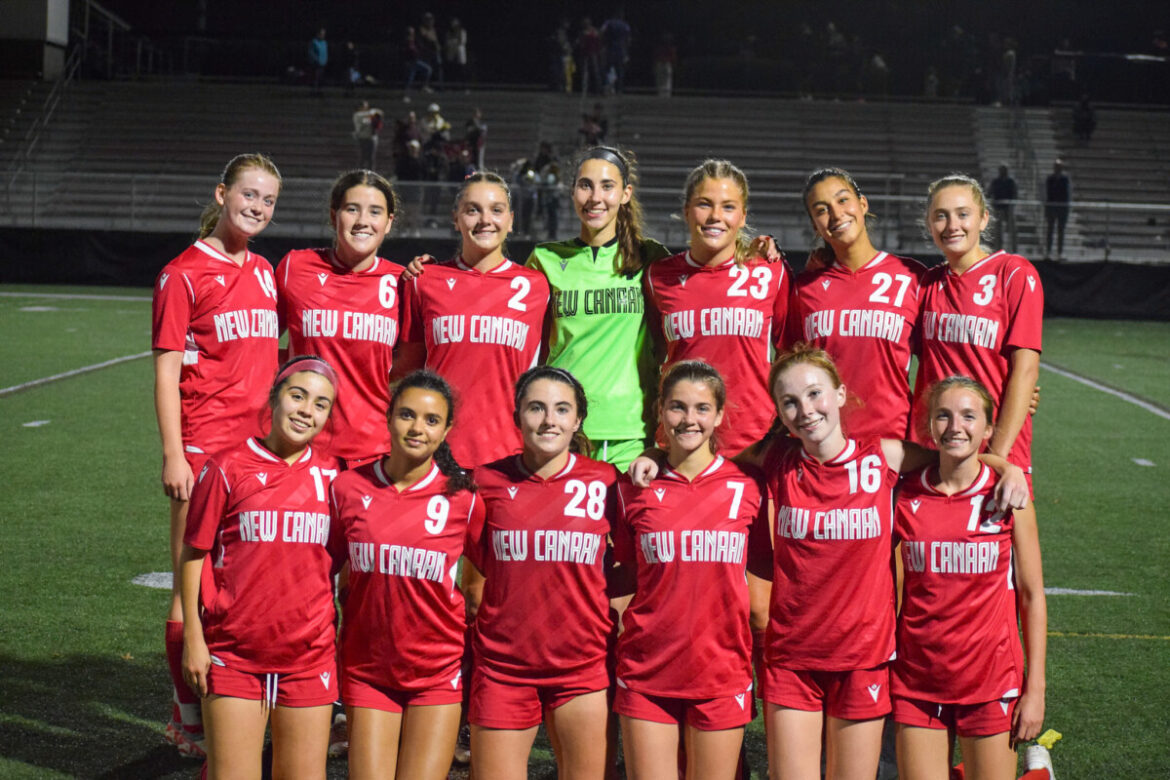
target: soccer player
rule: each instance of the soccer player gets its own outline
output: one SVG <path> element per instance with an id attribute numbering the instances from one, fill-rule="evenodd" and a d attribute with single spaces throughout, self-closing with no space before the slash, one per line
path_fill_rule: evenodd
<path id="1" fill-rule="evenodd" d="M 584 387 L 593 407 L 584 428 L 594 450 L 587 455 L 623 468 L 644 449 L 652 434 L 652 401 L 657 380 L 657 366 L 645 316 L 643 277 L 646 266 L 671 254 L 661 243 L 642 235 L 642 209 L 636 195 L 637 169 L 633 153 L 606 146 L 588 148 L 577 167 L 572 190 L 572 201 L 581 226 L 576 238 L 537 245 L 526 264 L 546 277 L 553 293 L 547 316 L 548 364 L 570 371 Z"/>
<path id="2" fill-rule="evenodd" d="M 332 567 L 329 548 L 330 516 L 327 490 L 340 465 L 336 459 L 319 454 L 310 444 L 325 425 L 335 400 L 336 375 L 328 364 L 312 355 L 293 359 L 280 368 L 269 394 L 272 427 L 263 438 L 251 437 L 213 455 L 203 467 L 193 491 L 179 567 L 184 621 L 183 675 L 192 690 L 203 698 L 209 776 L 260 778 L 266 728 L 271 721 L 274 777 L 324 777 L 331 705 L 337 694 Z"/>
<path id="3" fill-rule="evenodd" d="M 351 778 L 391 777 L 429 779 L 446 778 L 454 752 L 463 692 L 461 661 L 464 651 L 465 603 L 455 580 L 457 563 L 465 545 L 468 527 L 481 511 L 469 473 L 458 465 L 445 441 L 456 419 L 453 389 L 442 377 L 426 369 L 412 372 L 396 384 L 387 417 L 392 439 L 390 455 L 342 474 L 333 485 L 330 503 L 333 520 L 331 549 L 349 563 L 348 593 L 342 593 L 341 684 L 349 731 L 349 770 Z"/>
<path id="4" fill-rule="evenodd" d="M 338 370 L 345 395 L 334 411 L 328 439 L 318 442 L 354 467 L 390 450 L 390 435 L 384 417 L 390 398 L 389 381 L 393 350 L 398 339 L 399 309 L 398 280 L 402 267 L 377 256 L 377 251 L 391 229 L 398 202 L 389 181 L 373 171 L 357 170 L 340 175 L 331 187 L 329 213 L 335 234 L 332 248 L 295 250 L 287 254 L 277 267 L 276 278 L 281 326 L 289 331 L 289 355 L 319 354 Z"/>
<path id="5" fill-rule="evenodd" d="M 868 236 L 869 204 L 851 175 L 841 168 L 822 168 L 809 175 L 803 193 L 806 210 L 822 246 L 815 251 L 809 268 L 798 276 L 785 339 L 790 343 L 802 341 L 828 351 L 857 401 L 846 408 L 845 427 L 854 438 L 876 436 L 901 440 L 907 437 L 910 412 L 909 370 L 916 334 L 920 280 L 926 269 L 916 261 L 876 250 Z"/>
<path id="6" fill-rule="evenodd" d="M 776 508 L 772 599 L 765 654 L 765 690 L 769 761 L 773 778 L 819 778 L 823 729 L 827 778 L 870 780 L 876 774 L 884 716 L 890 712 L 888 665 L 894 651 L 895 598 L 891 554 L 892 494 L 899 472 L 914 470 L 934 461 L 938 455 L 908 442 L 879 438 L 847 439 L 840 420 L 847 393 L 834 364 L 824 351 L 801 344 L 779 356 L 771 371 L 770 383 L 779 418 L 793 437 L 772 447 L 764 457 L 764 469 Z M 1005 475 L 995 486 L 995 505 L 1017 507 L 1026 503 L 1027 487 L 1021 471 L 997 456 L 980 456 Z"/>
<path id="7" fill-rule="evenodd" d="M 452 430 L 448 443 L 460 463 L 475 466 L 520 451 L 520 435 L 510 416 L 513 385 L 522 372 L 536 364 L 540 350 L 542 325 L 549 299 L 549 287 L 544 275 L 509 261 L 504 254 L 504 241 L 512 226 L 513 214 L 507 183 L 495 173 L 478 172 L 467 178 L 458 192 L 453 211 L 454 225 L 461 234 L 461 254 L 449 262 L 436 264 L 404 285 L 402 342 L 395 372 L 404 372 L 423 363 L 449 380 L 461 402 L 461 418 L 469 422 Z"/>
<path id="8" fill-rule="evenodd" d="M 669 446 L 662 474 L 641 489 L 625 478 L 618 483 L 622 516 L 613 533 L 615 554 L 623 569 L 631 569 L 636 582 L 621 618 L 623 629 L 617 647 L 617 693 L 614 710 L 620 715 L 627 771 L 633 780 L 678 777 L 680 731 L 685 751 L 687 777 L 730 779 L 735 776 L 745 724 L 751 720 L 752 684 L 749 591 L 745 578 L 748 549 L 762 550 L 763 567 L 768 559 L 768 523 L 759 473 L 746 471 L 717 454 L 712 437 L 723 416 L 726 391 L 718 371 L 700 360 L 676 362 L 664 376 L 660 393 L 660 422 Z M 749 535 L 762 535 L 762 543 L 748 544 Z"/>
<path id="9" fill-rule="evenodd" d="M 926 780 L 947 775 L 952 748 L 947 731 L 957 732 L 968 780 L 1011 780 L 1016 777 L 1016 745 L 1040 734 L 1045 706 L 1046 608 L 1037 528 L 1033 517 L 987 507 L 997 477 L 977 456 L 993 433 L 993 399 L 983 386 L 968 377 L 953 376 L 940 381 L 926 393 L 930 436 L 940 452 L 938 465 L 907 475 L 896 502 L 894 535 L 900 546 L 904 570 L 903 596 L 897 629 L 897 657 L 892 666 L 891 689 L 897 732 L 899 776 L 908 780 Z M 1017 601 L 1027 655 L 1027 676 L 1017 622 Z"/>
<path id="10" fill-rule="evenodd" d="M 258 432 L 269 384 L 277 368 L 278 336 L 275 284 L 269 262 L 248 250 L 248 243 L 269 224 L 281 186 L 281 177 L 272 161 L 260 154 L 243 154 L 229 161 L 201 218 L 197 241 L 163 268 L 155 282 L 152 312 L 152 343 L 155 376 L 154 399 L 163 452 L 162 485 L 170 501 L 170 542 L 174 581 L 166 631 L 166 653 L 174 689 L 174 705 L 165 736 L 185 756 L 203 756 L 199 702 L 182 677 L 183 634 L 179 563 L 193 483 L 209 455 Z"/>
<path id="11" fill-rule="evenodd" d="M 606 587 L 610 559 L 608 539 L 616 508 L 615 467 L 586 458 L 588 443 L 580 431 L 589 411 L 584 390 L 572 375 L 560 368 L 540 366 L 523 373 L 515 388 L 515 418 L 523 440 L 523 452 L 477 468 L 474 476 L 485 508 L 484 520 L 471 528 L 463 579 L 474 619 L 475 666 L 470 707 L 472 769 L 477 777 L 522 779 L 528 776 L 528 757 L 539 723 L 546 723 L 562 777 L 600 780 L 605 776 L 609 677 L 607 653 L 612 626 Z M 473 593 L 483 593 L 477 605 Z"/>
<path id="12" fill-rule="evenodd" d="M 767 372 L 772 350 L 782 342 L 790 292 L 791 274 L 785 262 L 771 263 L 750 253 L 749 241 L 745 234 L 749 190 L 745 173 L 725 160 L 708 160 L 689 173 L 684 192 L 684 214 L 690 237 L 690 250 L 651 265 L 645 280 L 653 327 L 665 345 L 664 370 L 680 360 L 701 359 L 713 365 L 726 380 L 729 391 L 722 423 L 717 432 L 717 447 L 732 456 L 762 438 L 772 424 L 773 414 L 767 387 Z"/>

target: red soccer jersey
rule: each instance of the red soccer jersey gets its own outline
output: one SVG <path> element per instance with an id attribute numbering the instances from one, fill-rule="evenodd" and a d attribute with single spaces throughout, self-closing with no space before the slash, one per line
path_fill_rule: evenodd
<path id="1" fill-rule="evenodd" d="M 187 451 L 213 453 L 258 432 L 270 385 L 278 367 L 277 354 L 280 331 L 276 310 L 276 291 L 270 264 L 261 256 L 248 252 L 242 267 L 203 241 L 198 241 L 165 266 L 156 279 L 152 310 L 152 349 L 183 352 L 179 391 L 182 401 L 182 439 Z"/>
<path id="2" fill-rule="evenodd" d="M 390 482 L 379 460 L 342 474 L 333 485 L 330 505 L 336 519 L 331 545 L 335 554 L 349 559 L 349 592 L 343 607 L 343 625 L 340 651 L 343 679 L 356 678 L 368 684 L 400 690 L 421 690 L 448 684 L 457 689 L 464 646 L 465 615 L 464 598 L 456 584 L 457 562 L 464 548 L 469 521 L 481 510 L 475 494 L 465 491 L 446 495 L 447 481 L 435 465 L 427 476 L 401 492 Z"/>
<path id="3" fill-rule="evenodd" d="M 648 489 L 635 488 L 625 475 L 618 484 L 622 515 L 613 533 L 616 560 L 636 567 L 637 589 L 622 619 L 624 629 L 617 646 L 617 684 L 645 695 L 685 698 L 716 698 L 741 693 L 751 685 L 751 636 L 749 624 L 749 597 L 745 574 L 749 549 L 759 549 L 760 541 L 749 542 L 749 535 L 760 536 L 767 546 L 768 526 L 761 477 L 719 456 L 692 482 L 667 467 Z"/>
<path id="4" fill-rule="evenodd" d="M 734 455 L 762 438 L 770 426 L 776 412 L 766 383 L 773 350 L 782 342 L 792 275 L 785 262 L 772 263 L 756 258 L 739 267 L 732 259 L 715 267 L 699 265 L 685 252 L 651 264 L 645 274 L 648 301 L 655 327 L 667 346 L 663 371 L 680 360 L 703 359 L 719 371 L 728 387 L 723 421 L 716 433 L 721 451 Z"/>
<path id="5" fill-rule="evenodd" d="M 334 653 L 334 611 L 331 555 L 329 551 L 330 519 L 327 491 L 338 470 L 338 462 L 307 447 L 303 456 L 291 465 L 269 451 L 253 437 L 213 456 L 202 470 L 192 493 L 184 540 L 190 547 L 211 552 L 203 571 L 200 596 L 205 639 L 213 657 L 231 669 L 254 673 L 289 673 L 307 670 L 330 661 Z"/>
<path id="6" fill-rule="evenodd" d="M 514 383 L 523 372 L 536 364 L 539 355 L 543 321 L 549 298 L 549 285 L 543 274 L 507 260 L 486 274 L 472 269 L 459 260 L 428 266 L 426 272 L 404 285 L 403 334 L 407 341 L 426 343 L 426 365 L 448 379 L 458 394 L 454 426 L 446 439 L 460 465 L 470 468 L 519 451 L 522 442 L 512 418 Z"/>
<path id="7" fill-rule="evenodd" d="M 997 480 L 993 471 L 984 465 L 978 478 L 967 490 L 947 497 L 929 483 L 928 469 L 906 476 L 896 504 L 895 537 L 901 542 L 905 573 L 902 606 L 897 629 L 898 657 L 892 668 L 892 691 L 899 696 L 941 703 L 974 704 L 1019 696 L 1023 681 L 1024 661 L 1017 623 L 1017 609 L 1012 566 L 1012 513 L 990 512 L 983 508 Z"/>
<path id="8" fill-rule="evenodd" d="M 331 436 L 320 443 L 341 458 L 356 459 L 389 452 L 391 444 L 386 418 L 390 395 L 389 380 L 393 350 L 399 334 L 398 280 L 403 268 L 378 257 L 370 268 L 354 273 L 337 262 L 331 249 L 296 250 L 286 255 L 277 268 L 278 311 L 282 328 L 289 331 L 289 356 L 314 354 L 327 360 L 339 374 L 338 400 L 331 415 Z"/>
<path id="9" fill-rule="evenodd" d="M 839 456 L 822 463 L 807 454 L 799 442 L 780 441 L 768 452 L 765 465 L 769 489 L 776 506 L 772 597 L 764 660 L 770 665 L 795 670 L 840 671 L 873 668 L 890 660 L 894 651 L 895 593 L 892 571 L 892 491 L 899 475 L 887 465 L 878 438 L 860 441 L 849 439 Z"/>
<path id="10" fill-rule="evenodd" d="M 788 344 L 802 340 L 829 352 L 849 392 L 861 400 L 861 407 L 847 410 L 845 421 L 848 434 L 855 438 L 879 437 L 905 439 L 910 415 L 910 388 L 908 376 L 918 317 L 920 280 L 926 269 L 918 262 L 881 252 L 855 272 L 836 262 L 827 267 L 799 274 L 785 334 Z"/>
<path id="11" fill-rule="evenodd" d="M 1043 315 L 1043 291 L 1036 269 L 1024 258 L 999 251 L 976 263 L 961 275 L 955 274 L 945 264 L 933 268 L 924 276 L 921 300 L 922 345 L 914 398 L 914 435 L 917 441 L 929 442 L 920 428 L 925 418 L 926 391 L 936 382 L 951 375 L 966 375 L 984 384 L 999 408 L 1006 392 L 1011 353 L 1018 348 L 1041 350 Z M 1032 420 L 1028 415 L 1009 453 L 1009 461 L 1031 472 Z"/>
<path id="12" fill-rule="evenodd" d="M 544 480 L 528 471 L 517 454 L 477 468 L 474 475 L 486 513 L 481 522 L 472 525 L 467 556 L 486 577 L 483 601 L 476 617 L 474 643 L 478 670 L 503 682 L 542 685 L 575 685 L 606 678 L 607 641 L 612 628 L 606 587 L 608 538 L 616 513 L 616 472 L 613 466 L 571 454 L 568 463 L 557 475 Z"/>

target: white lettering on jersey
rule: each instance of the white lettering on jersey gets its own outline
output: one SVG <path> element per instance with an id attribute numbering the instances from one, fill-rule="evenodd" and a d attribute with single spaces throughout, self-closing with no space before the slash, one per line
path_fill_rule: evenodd
<path id="1" fill-rule="evenodd" d="M 994 349 L 997 343 L 1000 325 L 998 321 L 988 318 L 952 313 L 925 312 L 923 318 L 924 330 L 927 338 L 949 343 L 973 344 L 980 347 Z"/>
<path id="2" fill-rule="evenodd" d="M 930 558 L 930 572 L 945 574 L 979 574 L 992 573 L 998 568 L 999 544 L 993 541 L 975 542 L 943 542 L 937 541 L 931 543 Z"/>
<path id="3" fill-rule="evenodd" d="M 694 324 L 695 318 L 693 309 L 663 315 L 663 330 L 668 341 L 675 341 L 680 339 L 693 337 L 695 332 Z"/>
<path id="4" fill-rule="evenodd" d="M 521 352 L 525 349 L 527 337 L 530 328 L 527 324 L 507 317 L 484 315 L 473 315 L 471 319 L 469 341 L 473 343 L 483 343 L 494 344 L 511 347 Z"/>
<path id="5" fill-rule="evenodd" d="M 905 318 L 898 312 L 875 309 L 865 309 L 859 310 L 847 309 L 841 311 L 839 323 L 839 335 L 847 337 L 863 337 L 878 338 L 896 343 L 900 342 L 905 324 Z"/>
<path id="6" fill-rule="evenodd" d="M 282 541 L 293 543 L 301 543 L 325 545 L 329 536 L 330 518 L 328 513 L 297 511 L 285 511 L 283 519 Z"/>
<path id="7" fill-rule="evenodd" d="M 436 317 L 432 320 L 432 339 L 435 344 L 458 343 L 464 341 L 465 327 L 465 315 L 444 315 Z"/>
<path id="8" fill-rule="evenodd" d="M 683 530 L 680 535 L 681 561 L 713 562 L 739 564 L 743 562 L 746 545 L 747 535 L 741 532 L 704 530 Z"/>
<path id="9" fill-rule="evenodd" d="M 374 571 L 375 553 L 375 545 L 371 542 L 348 542 L 350 568 L 354 571 L 368 573 Z"/>
<path id="10" fill-rule="evenodd" d="M 589 565 L 594 565 L 602 545 L 602 535 L 575 531 L 537 530 L 534 534 L 534 561 L 565 562 Z"/>
<path id="11" fill-rule="evenodd" d="M 881 535 L 881 523 L 878 507 L 867 507 L 863 508 L 835 509 L 815 512 L 813 524 L 813 535 L 815 539 L 834 541 L 844 541 L 876 538 Z"/>
<path id="12" fill-rule="evenodd" d="M 327 309 L 304 309 L 302 313 L 302 335 L 307 338 L 331 338 L 337 335 L 339 319 L 339 311 Z"/>
<path id="13" fill-rule="evenodd" d="M 651 564 L 672 562 L 675 558 L 675 543 L 673 531 L 660 531 L 658 532 L 651 532 L 640 535 L 639 542 L 646 563 Z"/>
<path id="14" fill-rule="evenodd" d="M 528 558 L 528 543 L 527 534 L 521 530 L 492 530 L 492 547 L 497 561 L 522 561 Z"/>
<path id="15" fill-rule="evenodd" d="M 238 517 L 240 540 L 250 542 L 270 542 L 275 540 L 277 531 L 278 520 L 276 511 L 264 510 L 242 511 Z"/>
<path id="16" fill-rule="evenodd" d="M 903 543 L 903 547 L 905 562 L 908 569 L 915 572 L 923 572 L 925 569 L 925 542 L 917 541 L 908 541 Z"/>
<path id="17" fill-rule="evenodd" d="M 379 343 L 392 347 L 396 344 L 398 336 L 398 324 L 396 319 L 382 314 L 346 311 L 343 318 L 343 328 L 342 333 L 345 338 L 357 341 L 366 341 Z"/>
<path id="18" fill-rule="evenodd" d="M 447 554 L 442 552 L 400 545 L 382 544 L 378 550 L 378 572 L 383 575 L 409 577 L 442 583 L 445 575 Z M 351 560 L 353 543 L 351 543 Z"/>
<path id="19" fill-rule="evenodd" d="M 805 337 L 810 340 L 832 336 L 836 313 L 835 310 L 826 310 L 813 312 L 806 316 L 804 323 Z"/>
<path id="20" fill-rule="evenodd" d="M 227 311 L 213 316 L 217 340 L 221 343 L 246 338 L 279 338 L 279 325 L 276 311 L 267 309 Z"/>
<path id="21" fill-rule="evenodd" d="M 810 510 L 806 509 L 787 506 L 779 506 L 777 512 L 775 527 L 777 536 L 793 539 L 803 539 L 807 536 L 810 523 Z"/>

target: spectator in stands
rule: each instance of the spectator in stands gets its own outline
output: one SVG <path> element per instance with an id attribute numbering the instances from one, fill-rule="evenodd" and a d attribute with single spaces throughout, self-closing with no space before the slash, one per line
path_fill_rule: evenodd
<path id="1" fill-rule="evenodd" d="M 548 40 L 547 49 L 549 67 L 550 87 L 553 91 L 562 91 L 567 94 L 572 92 L 573 86 L 573 77 L 576 71 L 576 64 L 573 57 L 573 47 L 569 37 L 569 21 L 563 19 Z"/>
<path id="2" fill-rule="evenodd" d="M 1018 197 L 1018 187 L 1006 164 L 1000 164 L 998 175 L 988 187 L 994 213 L 994 220 L 998 227 L 996 231 L 996 249 L 1008 249 L 1013 254 L 1017 254 L 1017 234 L 1014 213 L 1014 202 Z"/>
<path id="3" fill-rule="evenodd" d="M 677 60 L 677 50 L 673 34 L 665 31 L 660 38 L 654 53 L 655 80 L 658 97 L 671 97 L 673 85 L 673 73 Z"/>
<path id="4" fill-rule="evenodd" d="M 1046 239 L 1045 260 L 1050 259 L 1054 234 L 1055 231 L 1057 242 L 1057 259 L 1063 259 L 1063 247 L 1065 231 L 1071 207 L 1072 189 L 1070 177 L 1064 171 L 1063 161 L 1059 157 L 1054 161 L 1053 172 L 1046 178 L 1046 197 L 1045 206 L 1046 228 Z"/>
<path id="5" fill-rule="evenodd" d="M 417 139 L 410 139 L 405 145 L 405 155 L 397 161 L 396 168 L 397 189 L 400 194 L 403 207 L 398 215 L 403 227 L 403 235 L 419 236 L 419 214 L 423 198 L 423 187 L 416 183 L 424 181 L 426 177 L 421 144 Z"/>
<path id="6" fill-rule="evenodd" d="M 394 132 L 392 142 L 392 152 L 395 162 L 395 168 L 397 172 L 401 160 L 405 159 L 409 154 L 408 144 L 412 141 L 418 142 L 421 150 L 421 143 L 422 135 L 415 111 L 410 111 L 405 119 L 395 120 Z"/>
<path id="7" fill-rule="evenodd" d="M 933 65 L 929 65 L 924 78 L 924 97 L 929 98 L 937 98 L 939 94 L 940 83 L 937 68 Z"/>
<path id="8" fill-rule="evenodd" d="M 1078 140 L 1086 144 L 1090 141 L 1096 126 L 1095 111 L 1090 103 L 1089 96 L 1086 92 L 1081 97 L 1077 104 L 1074 108 L 1072 114 L 1073 133 Z"/>
<path id="9" fill-rule="evenodd" d="M 424 150 L 442 146 L 450 140 L 451 124 L 440 114 L 440 106 L 436 103 L 430 103 L 427 108 L 427 113 L 422 119 L 420 124 L 422 133 Z"/>
<path id="10" fill-rule="evenodd" d="M 580 63 L 577 71 L 582 73 L 581 88 L 583 94 L 593 93 L 598 94 L 602 91 L 604 84 L 601 68 L 602 41 L 598 30 L 593 24 L 589 16 L 582 19 L 582 25 L 576 41 L 576 46 Z"/>
<path id="11" fill-rule="evenodd" d="M 448 74 L 456 81 L 465 82 L 469 80 L 467 66 L 468 62 L 467 47 L 468 34 L 458 18 L 452 18 L 445 39 L 444 55 Z"/>
<path id="12" fill-rule="evenodd" d="M 607 76 L 607 84 L 612 78 L 612 89 L 614 93 L 622 93 L 624 86 L 625 69 L 629 58 L 629 49 L 632 33 L 631 26 L 624 20 L 624 10 L 619 6 L 613 16 L 604 22 L 600 30 L 605 52 L 605 69 Z"/>
<path id="13" fill-rule="evenodd" d="M 604 116 L 602 103 L 595 103 L 593 111 L 582 115 L 582 123 L 578 131 L 582 147 L 591 147 L 605 143 L 608 127 L 608 121 Z"/>
<path id="14" fill-rule="evenodd" d="M 432 69 L 434 79 L 438 86 L 442 85 L 444 81 L 442 51 L 433 13 L 425 12 L 418 27 L 417 34 L 418 45 L 421 57 Z"/>
<path id="15" fill-rule="evenodd" d="M 404 45 L 404 60 L 406 64 L 407 76 L 404 90 L 408 93 L 417 77 L 421 77 L 423 82 L 422 88 L 424 92 L 432 92 L 430 81 L 433 69 L 424 59 L 418 41 L 415 28 L 408 26 L 406 29 Z M 404 94 L 403 102 L 410 102 L 409 94 Z"/>
<path id="16" fill-rule="evenodd" d="M 347 95 L 352 95 L 356 86 L 362 79 L 362 75 L 359 68 L 359 53 L 353 41 L 347 41 L 343 53 L 343 71 L 345 83 L 345 91 Z"/>
<path id="17" fill-rule="evenodd" d="M 318 31 L 315 37 L 311 39 L 308 45 L 308 57 L 310 74 L 312 79 L 312 88 L 314 95 L 319 93 L 324 77 L 325 69 L 328 62 L 328 46 L 326 38 L 326 30 L 323 26 Z"/>
<path id="18" fill-rule="evenodd" d="M 488 127 L 480 108 L 476 107 L 465 125 L 465 134 L 464 138 L 467 149 L 470 151 L 477 170 L 485 170 L 484 162 L 486 145 L 486 135 Z"/>
<path id="19" fill-rule="evenodd" d="M 354 131 L 353 133 L 358 145 L 359 157 L 358 167 L 367 170 L 376 170 L 375 166 L 379 135 L 384 123 L 384 112 L 379 108 L 372 108 L 367 100 L 363 100 L 352 116 Z"/>

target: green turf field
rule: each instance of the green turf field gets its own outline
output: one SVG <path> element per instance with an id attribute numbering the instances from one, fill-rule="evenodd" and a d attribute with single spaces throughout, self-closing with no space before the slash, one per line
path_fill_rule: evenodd
<path id="1" fill-rule="evenodd" d="M 181 761 L 161 738 L 170 695 L 162 651 L 162 624 L 169 594 L 130 583 L 137 574 L 168 570 L 166 503 L 158 486 L 159 455 L 152 405 L 150 360 L 141 358 L 0 396 L 4 445 L 0 455 L 3 516 L 0 527 L 0 777 L 197 777 L 198 764 Z M 1166 533 L 1170 487 L 1170 419 L 1048 370 L 1041 370 L 1042 404 L 1036 420 L 1035 477 L 1047 586 L 1082 591 L 1110 591 L 1129 595 L 1051 595 L 1047 726 L 1065 735 L 1053 753 L 1058 778 L 1150 778 L 1170 776 L 1170 547 Z M 5 388 L 149 350 L 149 289 L 0 287 L 0 386 Z M 1044 362 L 1170 409 L 1170 324 L 1048 320 Z M 757 722 L 748 737 L 753 766 L 763 767 L 762 733 Z M 15 292 L 124 296 L 142 300 L 12 296 Z M 540 751 L 533 776 L 553 776 L 547 751 Z M 344 761 L 331 761 L 330 777 L 344 777 Z"/>

